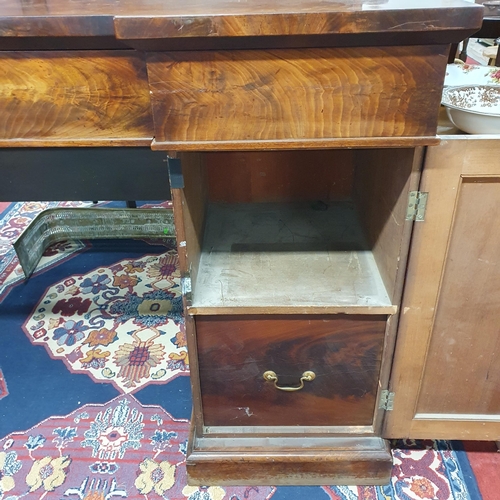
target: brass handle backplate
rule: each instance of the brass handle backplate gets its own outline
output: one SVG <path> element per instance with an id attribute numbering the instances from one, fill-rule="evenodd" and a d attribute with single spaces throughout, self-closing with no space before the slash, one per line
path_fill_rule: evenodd
<path id="1" fill-rule="evenodd" d="M 278 377 L 274 371 L 269 370 L 263 374 L 263 378 L 267 381 L 274 382 L 274 386 L 278 389 L 283 391 L 290 392 L 301 390 L 304 386 L 304 382 L 307 381 L 309 382 L 315 379 L 316 376 L 314 372 L 310 371 L 304 371 L 300 379 L 300 385 L 296 387 L 284 387 L 278 386 Z"/>

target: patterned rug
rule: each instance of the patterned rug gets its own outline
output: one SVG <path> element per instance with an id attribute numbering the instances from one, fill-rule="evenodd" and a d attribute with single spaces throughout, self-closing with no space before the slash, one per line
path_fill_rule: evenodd
<path id="1" fill-rule="evenodd" d="M 124 259 L 108 267 L 100 267 L 87 273 L 69 276 L 48 288 L 35 307 L 34 314 L 27 319 L 23 329 L 33 343 L 43 345 L 52 358 L 61 358 L 72 373 L 85 372 L 97 382 L 111 381 L 122 393 L 129 393 L 140 389 L 149 383 L 164 383 L 181 374 L 185 375 L 189 366 L 182 317 L 182 300 L 179 282 L 178 260 L 175 250 L 171 249 L 160 255 L 144 255 L 139 259 Z"/>
<path id="2" fill-rule="evenodd" d="M 224 499 L 262 499 L 269 498 L 276 489 L 271 487 L 259 487 L 223 488 L 215 486 L 204 488 L 189 487 L 186 483 L 185 459 L 188 433 L 188 421 L 181 419 L 175 419 L 159 406 L 143 406 L 130 395 L 117 397 L 105 405 L 86 405 L 65 417 L 51 417 L 27 432 L 15 433 L 0 441 L 0 468 L 3 474 L 0 487 L 11 498 L 22 498 L 26 496 L 34 498 L 65 498 L 97 500 L 115 498 Z"/>
<path id="3" fill-rule="evenodd" d="M 17 203 L 9 206 L 0 219 L 0 500 L 35 499 L 61 499 L 102 500 L 114 498 L 188 500 L 263 500 L 267 499 L 404 500 L 434 499 L 441 500 L 474 500 L 483 498 L 462 443 L 401 441 L 393 445 L 394 466 L 391 483 L 384 487 L 223 487 L 212 485 L 205 487 L 188 487 L 186 481 L 185 458 L 191 404 L 188 373 L 189 363 L 186 347 L 176 253 L 174 248 L 150 241 L 114 240 L 62 243 L 50 248 L 31 279 L 25 282 L 11 244 L 39 211 L 57 205 L 53 203 Z"/>

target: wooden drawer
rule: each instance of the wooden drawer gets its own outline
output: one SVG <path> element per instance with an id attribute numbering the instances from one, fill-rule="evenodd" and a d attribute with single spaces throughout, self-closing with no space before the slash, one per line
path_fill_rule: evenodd
<path id="1" fill-rule="evenodd" d="M 208 426 L 265 425 L 319 425 L 326 426 L 371 425 L 373 420 L 386 321 L 386 316 L 361 315 L 249 316 L 195 316 L 196 325 L 204 424 Z M 293 392 L 278 390 L 273 383 L 264 380 L 263 375 L 268 369 L 277 373 L 279 386 L 297 386 L 302 373 L 308 370 L 313 371 L 316 376 L 314 380 L 304 383 L 303 389 Z"/>
<path id="2" fill-rule="evenodd" d="M 351 47 L 346 48 L 171 52 L 154 54 L 148 58 L 148 72 L 152 98 L 156 149 L 173 148 L 178 150 L 233 149 L 248 147 L 291 148 L 309 142 L 312 146 L 327 147 L 348 139 L 370 139 L 369 144 L 377 144 L 377 139 L 398 138 L 396 145 L 406 144 L 401 138 L 431 138 L 436 134 L 437 117 L 446 62 L 447 46 L 410 46 L 406 47 Z"/>
<path id="3" fill-rule="evenodd" d="M 0 53 L 0 113 L 2 117 L 0 124 L 0 147 L 45 146 L 150 146 L 153 135 L 153 130 L 145 62 L 139 53 L 129 50 L 103 51 L 58 51 L 6 52 Z"/>

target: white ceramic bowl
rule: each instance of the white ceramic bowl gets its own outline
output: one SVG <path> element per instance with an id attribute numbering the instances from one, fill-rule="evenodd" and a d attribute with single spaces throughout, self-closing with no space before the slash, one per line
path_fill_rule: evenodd
<path id="1" fill-rule="evenodd" d="M 466 85 L 457 87 L 449 87 L 444 89 L 442 103 L 446 107 L 447 113 L 449 118 L 455 126 L 465 132 L 472 134 L 500 134 L 500 87 L 484 85 Z"/>

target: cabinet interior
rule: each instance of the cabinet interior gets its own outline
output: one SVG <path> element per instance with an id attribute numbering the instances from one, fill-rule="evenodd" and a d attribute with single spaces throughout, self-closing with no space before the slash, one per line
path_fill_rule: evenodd
<path id="1" fill-rule="evenodd" d="M 188 252 L 188 268 L 192 281 L 192 300 L 189 311 L 193 314 L 257 312 L 263 307 L 272 312 L 334 312 L 393 314 L 397 309 L 397 276 L 400 265 L 411 174 L 415 168 L 415 149 L 349 150 L 317 150 L 250 152 L 186 153 L 181 157 L 184 177 L 183 213 Z"/>

